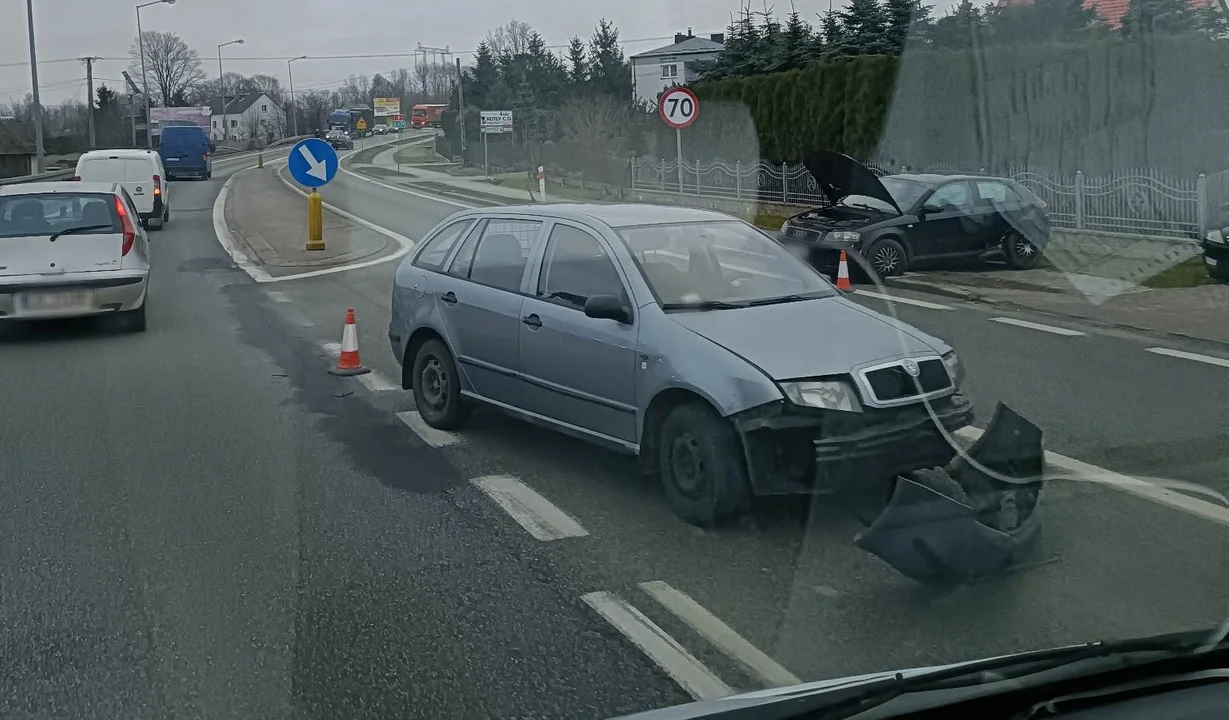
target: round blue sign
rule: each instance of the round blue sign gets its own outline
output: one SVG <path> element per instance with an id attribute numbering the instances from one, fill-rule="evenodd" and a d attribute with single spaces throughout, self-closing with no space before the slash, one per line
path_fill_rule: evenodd
<path id="1" fill-rule="evenodd" d="M 332 180 L 338 169 L 338 157 L 335 151 L 326 141 L 316 138 L 308 138 L 297 143 L 292 149 L 288 158 L 288 169 L 295 181 L 304 186 L 314 188 L 323 186 Z"/>

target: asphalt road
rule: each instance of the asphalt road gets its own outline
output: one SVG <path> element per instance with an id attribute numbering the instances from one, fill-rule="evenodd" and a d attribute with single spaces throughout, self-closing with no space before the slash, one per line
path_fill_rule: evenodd
<path id="1" fill-rule="evenodd" d="M 460 434 L 418 433 L 385 336 L 393 263 L 306 279 L 257 284 L 235 269 L 213 236 L 209 212 L 223 175 L 213 182 L 176 184 L 177 217 L 156 242 L 150 332 L 120 337 L 79 322 L 0 336 L 0 372 L 11 378 L 0 428 L 0 594 L 0 717 L 603 717 L 737 689 L 954 660 L 1110 636 L 1141 635 L 1218 622 L 1225 612 L 1227 525 L 1092 483 L 1055 482 L 1046 493 L 1043 542 L 1035 564 L 1003 578 L 943 593 L 918 587 L 849 543 L 858 526 L 831 497 L 771 503 L 739 527 L 704 532 L 678 521 L 627 459 L 484 411 Z M 968 391 L 986 416 L 1003 400 L 1044 428 L 1048 449 L 1117 471 L 1228 487 L 1224 432 L 1229 425 L 1228 368 L 1145 352 L 1160 340 L 1073 326 L 1073 337 L 991 320 L 1005 316 L 1058 326 L 1056 321 L 942 301 L 943 309 L 898 304 L 900 318 L 953 343 L 969 370 Z M 325 191 L 326 202 L 415 240 L 457 208 L 440 201 L 389 190 L 342 173 Z M 357 381 L 326 374 L 346 307 L 356 308 L 363 361 L 376 372 Z M 545 509 L 564 513 L 551 540 L 521 524 L 527 510 Z M 521 502 L 504 511 L 499 488 Z"/>

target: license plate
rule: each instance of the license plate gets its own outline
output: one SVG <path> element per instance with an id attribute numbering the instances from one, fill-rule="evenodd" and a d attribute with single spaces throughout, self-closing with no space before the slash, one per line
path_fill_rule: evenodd
<path id="1" fill-rule="evenodd" d="M 1217 259 L 1209 257 L 1205 257 L 1205 262 L 1208 267 L 1216 268 L 1218 265 Z"/>
<path id="2" fill-rule="evenodd" d="M 43 292 L 19 293 L 15 295 L 16 308 L 19 313 L 30 313 L 34 314 L 51 312 L 82 311 L 89 309 L 92 303 L 92 293 L 86 290 L 80 291 Z"/>

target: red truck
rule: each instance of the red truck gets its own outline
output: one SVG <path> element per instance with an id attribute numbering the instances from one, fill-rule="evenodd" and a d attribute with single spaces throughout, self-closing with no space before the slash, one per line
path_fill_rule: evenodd
<path id="1" fill-rule="evenodd" d="M 411 112 L 410 123 L 412 128 L 437 127 L 441 127 L 441 119 L 443 111 L 447 109 L 449 105 L 443 104 L 420 104 L 413 106 Z"/>

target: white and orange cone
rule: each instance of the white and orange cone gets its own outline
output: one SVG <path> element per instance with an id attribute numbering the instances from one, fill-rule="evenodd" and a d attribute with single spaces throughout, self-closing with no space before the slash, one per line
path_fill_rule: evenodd
<path id="1" fill-rule="evenodd" d="M 852 290 L 852 286 L 850 280 L 846 251 L 842 250 L 840 254 L 836 283 L 837 290 Z"/>
<path id="2" fill-rule="evenodd" d="M 369 373 L 370 369 L 364 367 L 361 362 L 359 353 L 355 312 L 352 308 L 348 308 L 345 318 L 340 353 L 338 358 L 337 367 L 328 371 L 332 374 L 340 376 L 355 376 Z"/>

